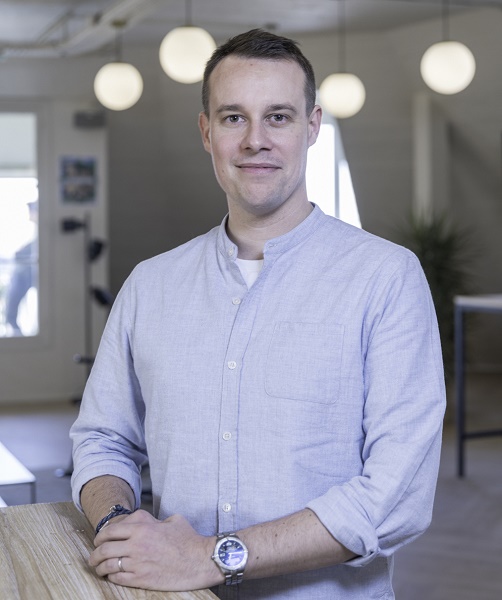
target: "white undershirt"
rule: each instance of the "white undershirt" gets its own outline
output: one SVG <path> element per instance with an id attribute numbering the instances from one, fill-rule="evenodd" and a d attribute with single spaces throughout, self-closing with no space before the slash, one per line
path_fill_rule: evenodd
<path id="1" fill-rule="evenodd" d="M 248 289 L 250 289 L 256 280 L 261 271 L 263 264 L 263 259 L 253 260 L 248 260 L 236 258 L 236 262 L 247 285 Z"/>

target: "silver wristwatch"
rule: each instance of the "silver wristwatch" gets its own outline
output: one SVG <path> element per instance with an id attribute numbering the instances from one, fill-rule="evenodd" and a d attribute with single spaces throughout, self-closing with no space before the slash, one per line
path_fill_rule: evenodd
<path id="1" fill-rule="evenodd" d="M 248 559 L 248 550 L 246 546 L 235 533 L 222 533 L 217 535 L 217 540 L 212 558 L 218 566 L 225 576 L 225 585 L 237 585 L 242 581 L 246 564 Z"/>

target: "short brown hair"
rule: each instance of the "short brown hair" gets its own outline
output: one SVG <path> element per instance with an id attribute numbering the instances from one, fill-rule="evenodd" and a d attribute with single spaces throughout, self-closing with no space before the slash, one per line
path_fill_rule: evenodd
<path id="1" fill-rule="evenodd" d="M 209 117 L 209 78 L 216 66 L 225 58 L 230 55 L 246 58 L 252 58 L 274 60 L 286 60 L 296 62 L 302 69 L 305 75 L 305 91 L 307 114 L 311 112 L 315 104 L 316 92 L 315 75 L 311 64 L 299 49 L 297 42 L 288 38 L 279 36 L 261 29 L 254 29 L 238 35 L 230 39 L 214 51 L 205 68 L 202 87 L 202 103 L 205 114 Z"/>

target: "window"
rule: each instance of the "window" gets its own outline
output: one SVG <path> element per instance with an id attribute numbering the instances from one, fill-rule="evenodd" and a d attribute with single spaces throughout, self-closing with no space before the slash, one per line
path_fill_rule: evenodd
<path id="1" fill-rule="evenodd" d="M 314 202 L 327 214 L 338 218 L 360 228 L 361 225 L 349 167 L 344 154 L 340 132 L 335 119 L 329 116 L 323 115 L 323 121 L 317 142 L 309 150 L 307 168 L 307 189 L 309 198 Z"/>
<path id="2" fill-rule="evenodd" d="M 37 122 L 36 115 L 32 113 L 18 113 L 2 112 L 0 116 L 0 337 L 19 337 L 36 336 L 39 331 L 38 288 L 38 186 L 36 140 Z"/>

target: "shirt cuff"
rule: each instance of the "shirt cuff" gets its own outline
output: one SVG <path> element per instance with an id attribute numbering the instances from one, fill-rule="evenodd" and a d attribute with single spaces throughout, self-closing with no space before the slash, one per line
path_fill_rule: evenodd
<path id="1" fill-rule="evenodd" d="M 128 483 L 134 493 L 135 499 L 135 510 L 139 508 L 141 504 L 141 491 L 142 485 L 140 473 L 132 471 L 125 466 L 117 463 L 104 461 L 73 473 L 71 482 L 73 502 L 80 511 L 83 512 L 80 500 L 80 494 L 83 486 L 92 479 L 102 476 L 107 475 L 115 476 L 122 479 Z"/>
<path id="2" fill-rule="evenodd" d="M 358 556 L 342 564 L 354 567 L 362 567 L 371 562 L 380 552 L 376 531 L 372 526 L 361 514 L 356 511 L 343 494 L 338 494 L 335 489 L 307 504 L 307 508 L 313 511 L 325 527 L 338 542 Z"/>

